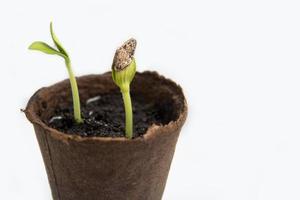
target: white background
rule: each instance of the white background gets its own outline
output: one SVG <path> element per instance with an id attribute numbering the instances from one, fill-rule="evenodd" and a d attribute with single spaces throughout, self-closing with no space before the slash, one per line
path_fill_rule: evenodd
<path id="1" fill-rule="evenodd" d="M 292 200 L 300 199 L 300 70 L 300 1 L 282 0 L 220 1 L 214 0 L 207 1 L 177 0 L 126 1 L 100 0 L 71 1 L 53 0 L 49 1 L 33 0 L 0 0 L 0 118 L 1 122 L 0 157 L 0 200 L 49 200 L 51 197 L 44 167 L 32 126 L 19 110 L 25 106 L 30 96 L 39 88 L 67 78 L 67 73 L 62 60 L 56 57 L 28 51 L 27 47 L 32 41 L 39 40 L 51 43 L 49 31 L 49 21 L 53 20 L 56 33 L 71 56 L 76 74 L 102 73 L 110 69 L 115 48 L 130 37 L 135 37 L 138 41 L 136 56 L 139 71 L 148 70 L 155 70 L 179 83 L 184 89 L 189 105 L 189 116 L 180 136 L 163 200 Z"/>

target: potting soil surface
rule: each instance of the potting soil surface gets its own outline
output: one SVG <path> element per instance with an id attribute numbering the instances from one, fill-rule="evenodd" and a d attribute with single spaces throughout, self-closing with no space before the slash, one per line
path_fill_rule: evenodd
<path id="1" fill-rule="evenodd" d="M 62 108 L 59 107 L 54 109 L 54 114 L 46 123 L 51 127 L 68 134 L 74 134 L 87 137 L 91 136 L 108 137 L 125 137 L 125 117 L 123 100 L 121 93 L 110 93 L 108 94 L 103 94 L 89 99 L 85 102 L 81 102 L 81 111 L 84 122 L 80 124 L 75 123 L 73 116 L 73 106 Z M 160 104 L 160 105 L 145 101 L 141 95 L 131 93 L 133 114 L 133 133 L 134 137 L 139 137 L 146 133 L 147 129 L 153 124 L 161 125 L 166 124 L 170 121 L 166 114 L 170 106 L 167 104 Z"/>

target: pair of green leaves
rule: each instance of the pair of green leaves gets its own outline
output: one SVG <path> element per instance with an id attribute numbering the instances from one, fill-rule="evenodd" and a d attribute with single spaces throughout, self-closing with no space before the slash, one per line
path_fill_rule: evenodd
<path id="1" fill-rule="evenodd" d="M 47 44 L 47 43 L 39 41 L 33 42 L 29 47 L 30 50 L 35 50 L 40 51 L 47 54 L 56 55 L 63 57 L 66 60 L 70 59 L 69 58 L 68 54 L 59 41 L 53 30 L 53 26 L 51 21 L 50 26 L 50 30 L 52 39 L 54 43 L 57 48 L 57 49 L 54 48 Z"/>

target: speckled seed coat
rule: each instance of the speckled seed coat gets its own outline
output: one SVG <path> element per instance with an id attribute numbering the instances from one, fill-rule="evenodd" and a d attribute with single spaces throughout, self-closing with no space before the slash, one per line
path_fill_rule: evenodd
<path id="1" fill-rule="evenodd" d="M 137 43 L 138 42 L 134 39 L 132 38 L 127 41 L 120 47 L 116 50 L 115 55 L 113 60 L 112 69 L 118 71 L 124 70 L 131 62 L 133 58 Z"/>

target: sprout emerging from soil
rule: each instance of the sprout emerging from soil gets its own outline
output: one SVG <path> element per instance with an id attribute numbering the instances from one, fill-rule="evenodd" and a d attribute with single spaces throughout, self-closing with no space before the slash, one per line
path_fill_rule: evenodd
<path id="1" fill-rule="evenodd" d="M 136 46 L 136 40 L 134 39 L 129 39 L 128 41 L 124 43 L 121 47 L 117 49 L 114 58 L 112 66 L 112 77 L 117 86 L 120 88 L 122 95 L 124 103 L 125 111 L 125 129 L 126 137 L 130 139 L 132 138 L 133 134 L 133 121 L 132 106 L 130 94 L 130 84 L 133 79 L 136 72 L 136 65 L 134 57 L 134 53 Z"/>
<path id="2" fill-rule="evenodd" d="M 78 88 L 75 76 L 71 67 L 71 62 L 68 54 L 59 41 L 53 30 L 52 21 L 50 24 L 50 30 L 52 39 L 57 49 L 54 48 L 43 42 L 39 41 L 33 42 L 29 47 L 30 50 L 35 50 L 40 51 L 44 53 L 53 55 L 57 55 L 63 58 L 64 58 L 65 62 L 68 72 L 71 86 L 73 102 L 74 116 L 75 121 L 78 123 L 82 123 L 83 121 L 81 115 L 80 102 Z"/>

